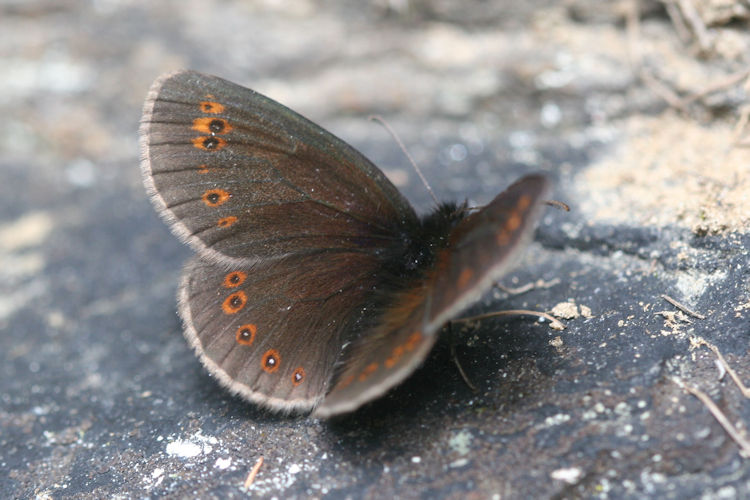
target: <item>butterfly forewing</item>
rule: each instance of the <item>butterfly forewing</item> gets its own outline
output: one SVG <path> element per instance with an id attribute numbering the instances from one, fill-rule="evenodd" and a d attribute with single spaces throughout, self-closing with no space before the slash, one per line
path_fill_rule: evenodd
<path id="1" fill-rule="evenodd" d="M 530 175 L 522 178 L 497 196 L 486 206 L 468 216 L 457 225 L 449 236 L 449 246 L 438 255 L 434 272 L 434 281 L 430 292 L 430 308 L 426 321 L 438 327 L 444 324 L 481 298 L 513 265 L 532 237 L 545 199 L 549 196 L 550 186 L 549 181 L 541 175 Z"/>
<path id="2" fill-rule="evenodd" d="M 258 260 L 319 252 L 366 252 L 374 254 L 393 244 L 401 227 L 414 222 L 416 215 L 408 203 L 380 171 L 358 152 L 321 128 L 285 107 L 253 91 L 218 78 L 184 70 L 160 79 L 153 86 L 145 105 L 141 131 L 142 165 L 146 185 L 158 210 L 178 235 L 196 249 L 203 258 L 227 264 L 249 264 Z"/>

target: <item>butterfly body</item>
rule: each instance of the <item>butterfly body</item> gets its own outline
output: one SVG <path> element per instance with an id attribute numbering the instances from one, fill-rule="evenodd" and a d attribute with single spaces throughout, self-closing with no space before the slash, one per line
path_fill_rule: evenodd
<path id="1" fill-rule="evenodd" d="M 326 417 L 350 411 L 384 393 L 411 373 L 424 360 L 444 323 L 474 302 L 507 270 L 528 240 L 549 187 L 546 178 L 527 175 L 481 210 L 469 210 L 465 204 L 442 203 L 433 213 L 421 218 L 378 168 L 344 142 L 285 107 L 250 90 L 212 76 L 186 71 L 164 76 L 154 84 L 145 105 L 141 129 L 142 165 L 145 185 L 158 211 L 177 235 L 199 254 L 186 265 L 177 298 L 186 336 L 209 371 L 227 388 L 251 401 L 279 411 L 315 411 L 315 416 Z"/>

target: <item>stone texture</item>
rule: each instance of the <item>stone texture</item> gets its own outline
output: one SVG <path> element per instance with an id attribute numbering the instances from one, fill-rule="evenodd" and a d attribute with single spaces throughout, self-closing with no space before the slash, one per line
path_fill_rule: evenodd
<path id="1" fill-rule="evenodd" d="M 585 2 L 469 2 L 460 10 L 450 2 L 260 1 L 5 1 L 0 7 L 0 110 L 0 287 L 0 489 L 6 497 L 73 498 L 135 497 L 400 498 L 743 497 L 750 495 L 750 465 L 704 405 L 677 385 L 674 378 L 705 391 L 744 436 L 750 417 L 750 405 L 697 337 L 715 344 L 744 381 L 750 381 L 750 311 L 748 151 L 733 144 L 748 141 L 748 131 L 733 131 L 747 96 L 742 79 L 691 101 L 685 98 L 748 68 L 747 16 L 711 17 L 713 45 L 698 58 L 678 35 L 658 2 L 647 4 L 634 44 L 623 24 L 628 4 L 610 1 L 588 16 Z M 155 215 L 141 186 L 136 133 L 143 99 L 153 78 L 182 66 L 217 74 L 270 95 L 340 135 L 378 163 L 422 212 L 432 202 L 393 140 L 366 116 L 381 113 L 399 133 L 441 197 L 486 202 L 523 172 L 544 171 L 556 181 L 555 197 L 572 205 L 570 214 L 549 209 L 524 260 L 503 284 L 516 286 L 541 279 L 552 284 L 520 295 L 490 294 L 473 312 L 524 308 L 567 311 L 567 329 L 561 332 L 527 318 L 489 320 L 454 328 L 458 357 L 480 392 L 472 394 L 451 362 L 449 339 L 441 340 L 423 367 L 393 392 L 348 417 L 329 422 L 270 415 L 225 394 L 203 370 L 181 336 L 173 298 L 181 262 L 190 255 Z M 678 312 L 660 295 L 666 294 L 707 317 L 703 320 Z M 249 490 L 242 488 L 246 476 L 261 455 L 265 460 Z M 664 88 L 685 102 L 680 111 L 665 102 Z"/>

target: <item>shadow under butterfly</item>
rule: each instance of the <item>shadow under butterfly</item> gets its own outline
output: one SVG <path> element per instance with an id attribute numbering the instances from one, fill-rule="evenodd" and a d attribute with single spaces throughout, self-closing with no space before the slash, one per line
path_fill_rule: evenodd
<path id="1" fill-rule="evenodd" d="M 253 91 L 219 78 L 190 71 L 182 71 L 160 77 L 153 85 L 145 103 L 140 133 L 144 183 L 155 207 L 177 236 L 198 253 L 185 267 L 177 295 L 185 335 L 208 370 L 234 394 L 279 412 L 312 411 L 314 417 L 325 418 L 351 411 L 380 396 L 411 374 L 425 360 L 444 324 L 474 303 L 509 269 L 529 241 L 551 186 L 541 174 L 524 176 L 480 210 L 470 209 L 465 204 L 445 203 L 421 219 L 382 172 L 352 147 L 284 106 Z"/>

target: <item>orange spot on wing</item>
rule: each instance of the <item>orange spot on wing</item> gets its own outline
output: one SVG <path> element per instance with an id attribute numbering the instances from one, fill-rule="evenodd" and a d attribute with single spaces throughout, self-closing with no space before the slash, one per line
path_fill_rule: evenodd
<path id="1" fill-rule="evenodd" d="M 207 134 L 222 134 L 227 133 L 233 129 L 226 119 L 211 117 L 202 117 L 194 119 L 192 129 Z"/>
<path id="2" fill-rule="evenodd" d="M 224 139 L 211 135 L 213 136 L 202 136 L 194 138 L 191 141 L 196 148 L 201 149 L 207 151 L 217 151 L 224 148 L 227 143 Z"/>
<path id="3" fill-rule="evenodd" d="M 250 346 L 254 341 L 257 330 L 257 326 L 254 324 L 244 324 L 239 327 L 236 332 L 236 340 L 238 344 Z"/>
<path id="4" fill-rule="evenodd" d="M 469 283 L 474 275 L 474 271 L 470 268 L 467 267 L 462 270 L 459 276 L 458 281 L 458 287 L 462 289 L 466 287 Z"/>
<path id="5" fill-rule="evenodd" d="M 305 372 L 303 368 L 301 367 L 297 367 L 299 368 L 296 368 L 292 375 L 292 382 L 294 386 L 299 386 L 303 381 L 305 377 Z"/>
<path id="6" fill-rule="evenodd" d="M 218 226 L 224 228 L 229 227 L 238 221 L 237 217 L 233 216 L 226 216 L 228 217 L 221 218 L 217 223 Z"/>
<path id="7" fill-rule="evenodd" d="M 228 192 L 222 189 L 212 189 L 204 192 L 202 199 L 205 204 L 210 207 L 216 207 L 221 205 L 227 201 L 231 196 Z"/>
<path id="8" fill-rule="evenodd" d="M 209 168 L 207 165 L 203 164 L 198 167 L 198 173 L 201 174 L 205 174 L 209 173 Z"/>
<path id="9" fill-rule="evenodd" d="M 395 347 L 392 351 L 390 356 L 386 359 L 384 363 L 387 368 L 391 368 L 398 362 L 405 352 L 404 346 L 400 345 Z"/>
<path id="10" fill-rule="evenodd" d="M 238 291 L 233 293 L 226 298 L 222 304 L 222 309 L 225 314 L 235 314 L 245 307 L 247 301 L 247 297 L 244 291 Z"/>
<path id="11" fill-rule="evenodd" d="M 356 376 L 357 375 L 352 374 L 342 381 L 338 386 L 338 388 L 342 389 L 348 386 L 355 380 Z"/>
<path id="12" fill-rule="evenodd" d="M 222 113 L 225 109 L 224 105 L 221 104 L 215 101 L 201 101 L 200 104 L 200 109 L 203 113 L 207 113 L 214 114 Z M 211 98 L 214 96 L 206 96 Z"/>
<path id="13" fill-rule="evenodd" d="M 240 271 L 233 271 L 224 276 L 223 285 L 226 288 L 233 288 L 241 285 L 245 280 L 247 276 L 246 272 Z"/>
<path id="14" fill-rule="evenodd" d="M 497 234 L 496 238 L 497 244 L 500 246 L 505 246 L 509 244 L 510 240 L 510 234 L 504 229 L 503 229 Z"/>
<path id="15" fill-rule="evenodd" d="M 395 329 L 408 322 L 410 317 L 417 309 L 421 307 L 425 300 L 426 296 L 426 288 L 419 286 L 403 292 L 399 295 L 395 306 L 386 310 L 383 319 L 382 325 L 384 329 Z"/>
<path id="16" fill-rule="evenodd" d="M 261 361 L 261 365 L 262 369 L 268 373 L 272 373 L 278 370 L 280 365 L 281 360 L 278 351 L 270 348 L 263 356 Z"/>
<path id="17" fill-rule="evenodd" d="M 384 362 L 385 368 L 392 368 L 395 364 L 399 362 L 403 355 L 407 352 L 413 351 L 423 339 L 423 335 L 418 331 L 414 331 L 403 344 L 397 346 L 392 350 L 391 354 Z"/>
<path id="18" fill-rule="evenodd" d="M 362 372 L 360 373 L 358 377 L 359 381 L 364 381 L 377 370 L 378 366 L 377 362 L 372 362 L 364 368 Z"/>
<path id="19" fill-rule="evenodd" d="M 521 226 L 522 222 L 521 218 L 517 212 L 512 212 L 508 218 L 505 223 L 505 229 L 508 231 L 513 232 L 517 230 Z"/>
<path id="20" fill-rule="evenodd" d="M 519 211 L 524 212 L 526 211 L 531 204 L 531 200 L 532 200 L 531 196 L 530 196 L 526 194 L 520 197 L 517 203 L 517 207 Z"/>
<path id="21" fill-rule="evenodd" d="M 422 341 L 423 336 L 420 331 L 416 331 L 412 333 L 404 344 L 405 351 L 411 351 L 416 348 L 418 344 Z"/>

